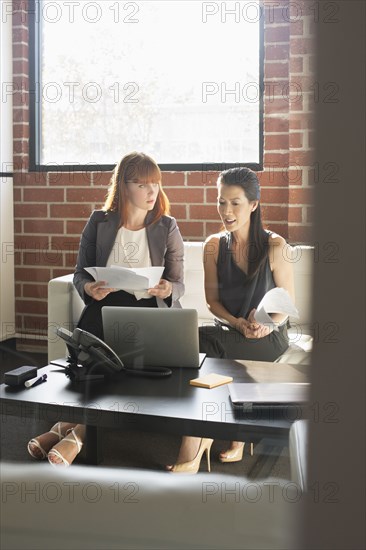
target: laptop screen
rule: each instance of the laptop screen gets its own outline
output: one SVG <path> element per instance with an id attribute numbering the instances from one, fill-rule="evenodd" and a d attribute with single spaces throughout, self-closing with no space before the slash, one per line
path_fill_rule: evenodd
<path id="1" fill-rule="evenodd" d="M 163 308 L 122 307 L 106 306 L 101 309 L 105 342 L 110 346 L 121 359 L 126 366 L 141 367 L 155 366 L 199 368 L 202 358 L 199 353 L 198 324 L 198 318 L 196 309 Z"/>

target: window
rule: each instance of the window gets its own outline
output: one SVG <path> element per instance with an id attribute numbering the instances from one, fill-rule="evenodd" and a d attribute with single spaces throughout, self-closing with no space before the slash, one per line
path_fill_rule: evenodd
<path id="1" fill-rule="evenodd" d="M 43 0 L 34 2 L 34 11 L 31 15 L 31 89 L 34 100 L 31 104 L 31 169 L 93 169 L 97 166 L 110 170 L 123 154 L 132 150 L 143 150 L 155 157 L 163 170 L 212 170 L 214 166 L 246 165 L 256 169 L 262 169 L 263 123 L 263 26 L 262 7 L 257 1 L 235 2 L 163 1 L 49 1 Z"/>

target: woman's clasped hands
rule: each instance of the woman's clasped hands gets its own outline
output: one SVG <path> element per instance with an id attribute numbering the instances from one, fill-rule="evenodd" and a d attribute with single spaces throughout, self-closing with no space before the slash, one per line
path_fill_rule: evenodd
<path id="1" fill-rule="evenodd" d="M 268 325 L 264 325 L 256 321 L 254 316 L 257 309 L 253 308 L 249 314 L 247 319 L 242 317 L 238 318 L 235 324 L 235 328 L 247 338 L 252 339 L 257 339 L 262 338 L 270 334 L 273 330 L 273 326 Z"/>

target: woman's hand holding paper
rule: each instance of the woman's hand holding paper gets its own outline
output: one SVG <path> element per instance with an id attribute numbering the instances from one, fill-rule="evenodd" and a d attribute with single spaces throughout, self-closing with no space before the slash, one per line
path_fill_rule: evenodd
<path id="1" fill-rule="evenodd" d="M 168 298 L 172 293 L 172 284 L 171 282 L 164 279 L 160 279 L 159 283 L 152 288 L 148 289 L 148 293 L 153 296 L 160 297 L 158 298 L 164 299 Z"/>
<path id="2" fill-rule="evenodd" d="M 84 288 L 86 294 L 87 294 L 95 300 L 99 301 L 105 298 L 108 294 L 117 290 L 113 288 L 106 288 L 107 282 L 105 281 L 97 281 L 85 283 Z"/>

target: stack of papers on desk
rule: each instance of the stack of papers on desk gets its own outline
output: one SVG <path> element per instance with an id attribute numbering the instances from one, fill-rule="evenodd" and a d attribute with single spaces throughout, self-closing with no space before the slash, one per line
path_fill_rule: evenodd
<path id="1" fill-rule="evenodd" d="M 140 268 L 127 268 L 113 265 L 110 267 L 95 267 L 83 268 L 97 281 L 107 281 L 105 288 L 114 288 L 127 291 L 138 291 L 145 290 L 152 288 L 158 284 L 165 268 L 161 266 L 156 267 Z"/>

